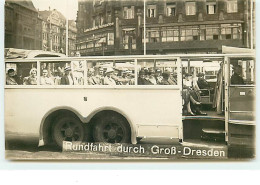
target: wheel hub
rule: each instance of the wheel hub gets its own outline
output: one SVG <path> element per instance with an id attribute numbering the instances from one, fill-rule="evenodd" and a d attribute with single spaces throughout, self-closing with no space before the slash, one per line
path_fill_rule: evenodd
<path id="1" fill-rule="evenodd" d="M 66 138 L 67 137 L 72 137 L 73 133 L 73 130 L 71 128 L 67 128 L 65 131 Z"/>
<path id="2" fill-rule="evenodd" d="M 112 130 L 109 130 L 108 135 L 109 138 L 115 138 L 116 136 L 116 131 L 114 129 L 110 129 Z"/>

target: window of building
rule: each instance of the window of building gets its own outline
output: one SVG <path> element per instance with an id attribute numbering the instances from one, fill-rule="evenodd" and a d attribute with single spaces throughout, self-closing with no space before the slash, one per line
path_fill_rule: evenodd
<path id="1" fill-rule="evenodd" d="M 114 45 L 114 33 L 108 33 L 107 40 L 107 44 L 110 45 Z"/>
<path id="2" fill-rule="evenodd" d="M 163 28 L 162 31 L 162 42 L 168 42 L 179 41 L 179 31 L 177 27 L 176 28 L 174 27 L 166 27 L 168 28 Z"/>
<path id="3" fill-rule="evenodd" d="M 241 32 L 241 24 L 222 24 L 221 27 L 221 38 L 222 40 L 235 39 L 240 39 L 242 37 Z"/>
<path id="4" fill-rule="evenodd" d="M 130 49 L 131 46 L 131 49 L 136 49 L 136 44 L 135 33 L 135 29 L 133 28 L 128 28 L 124 30 L 123 31 L 123 45 L 124 49 Z"/>
<path id="5" fill-rule="evenodd" d="M 181 41 L 186 41 L 199 40 L 199 28 L 196 26 L 184 26 L 182 27 L 181 28 Z"/>
<path id="6" fill-rule="evenodd" d="M 148 5 L 147 8 L 147 17 L 153 18 L 151 17 L 156 17 L 156 5 Z"/>
<path id="7" fill-rule="evenodd" d="M 237 0 L 228 0 L 227 3 L 227 12 L 230 13 L 234 13 L 238 11 Z"/>
<path id="8" fill-rule="evenodd" d="M 215 14 L 216 12 L 216 2 L 207 2 L 206 4 L 207 14 Z"/>
<path id="9" fill-rule="evenodd" d="M 124 19 L 134 19 L 134 6 L 130 6 L 128 7 L 124 7 L 123 10 L 123 15 Z"/>
<path id="10" fill-rule="evenodd" d="M 219 38 L 219 26 L 217 25 L 206 25 L 206 40 L 218 40 Z"/>
<path id="11" fill-rule="evenodd" d="M 148 35 L 148 42 L 154 43 L 155 42 L 160 42 L 159 29 L 155 28 L 153 28 L 148 30 L 147 29 Z"/>
<path id="12" fill-rule="evenodd" d="M 199 33 L 201 42 L 202 41 L 206 39 L 206 26 L 205 25 L 201 25 L 200 28 L 200 32 Z"/>
<path id="13" fill-rule="evenodd" d="M 176 12 L 176 4 L 174 3 L 167 3 L 166 6 L 166 12 L 167 16 L 175 16 Z"/>
<path id="14" fill-rule="evenodd" d="M 186 11 L 186 15 L 196 15 L 196 2 L 186 2 L 185 5 Z"/>

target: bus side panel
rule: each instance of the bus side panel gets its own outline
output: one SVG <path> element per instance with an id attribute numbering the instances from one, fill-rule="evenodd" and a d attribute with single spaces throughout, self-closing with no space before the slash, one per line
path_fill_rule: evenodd
<path id="1" fill-rule="evenodd" d="M 110 107 L 119 110 L 126 115 L 132 125 L 132 131 L 136 130 L 136 125 L 159 125 L 168 127 L 169 125 L 177 127 L 181 126 L 181 98 L 179 90 L 161 89 L 101 89 L 65 88 L 67 89 L 59 88 L 39 89 L 35 88 L 34 89 L 27 88 L 23 89 L 5 89 L 5 127 L 6 135 L 12 135 L 17 136 L 21 135 L 32 138 L 39 137 L 40 125 L 45 114 L 51 110 L 58 107 L 70 107 L 78 112 L 86 120 L 91 113 L 104 107 Z M 155 136 L 168 136 L 169 132 L 164 129 L 157 129 L 152 132 Z M 174 131 L 172 137 L 179 138 Z"/>
<path id="2" fill-rule="evenodd" d="M 255 93 L 256 95 L 255 88 L 253 87 L 230 87 L 230 120 L 247 120 L 251 121 L 255 120 Z"/>

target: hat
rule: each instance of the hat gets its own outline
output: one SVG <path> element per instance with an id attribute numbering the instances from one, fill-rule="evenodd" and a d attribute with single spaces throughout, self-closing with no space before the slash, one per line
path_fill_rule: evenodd
<path id="1" fill-rule="evenodd" d="M 163 73 L 162 74 L 163 78 L 168 78 L 170 76 L 170 72 L 166 71 Z"/>
<path id="2" fill-rule="evenodd" d="M 139 73 L 139 75 L 145 75 L 145 71 L 143 70 L 142 69 Z"/>
<path id="3" fill-rule="evenodd" d="M 71 69 L 68 65 L 68 67 L 65 67 L 64 71 L 66 72 L 67 71 L 71 71 Z"/>
<path id="4" fill-rule="evenodd" d="M 159 69 L 155 69 L 155 73 L 161 73 L 161 70 Z"/>
<path id="5" fill-rule="evenodd" d="M 107 68 L 106 73 L 110 73 L 115 71 L 111 68 Z"/>
<path id="6" fill-rule="evenodd" d="M 90 72 L 95 72 L 95 69 L 94 68 L 90 68 L 89 71 Z"/>

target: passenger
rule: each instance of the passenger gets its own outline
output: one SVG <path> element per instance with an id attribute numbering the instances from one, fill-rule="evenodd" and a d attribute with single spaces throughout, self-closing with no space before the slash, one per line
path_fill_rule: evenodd
<path id="1" fill-rule="evenodd" d="M 148 80 L 151 84 L 156 85 L 157 84 L 156 79 L 154 75 L 155 75 L 155 70 L 154 72 L 153 68 L 149 68 L 148 75 L 149 75 Z"/>
<path id="2" fill-rule="evenodd" d="M 205 79 L 204 77 L 204 73 L 200 73 L 199 72 L 198 77 L 197 83 L 200 89 L 211 89 L 210 85 L 208 83 Z"/>
<path id="3" fill-rule="evenodd" d="M 159 69 L 155 69 L 155 74 L 154 74 L 156 81 L 157 84 L 160 84 L 163 78 L 161 75 L 161 70 Z"/>
<path id="4" fill-rule="evenodd" d="M 32 68 L 29 73 L 31 75 L 29 76 L 24 78 L 24 85 L 37 85 L 37 69 L 36 68 Z"/>
<path id="5" fill-rule="evenodd" d="M 164 71 L 166 72 L 162 73 L 163 79 L 161 81 L 160 85 L 176 85 L 170 78 L 170 72 L 168 71 Z"/>
<path id="6" fill-rule="evenodd" d="M 183 104 L 191 107 L 186 107 L 188 112 L 188 114 L 193 115 L 197 114 L 198 115 L 207 115 L 206 113 L 202 112 L 201 111 L 201 105 L 199 92 L 196 92 L 194 88 L 192 83 L 191 76 L 190 74 L 186 73 L 185 75 L 185 79 L 183 79 L 183 89 L 184 89 L 188 90 L 183 92 L 187 94 L 183 95 L 187 98 L 183 99 L 186 101 L 190 100 L 190 102 L 186 102 Z"/>
<path id="7" fill-rule="evenodd" d="M 106 72 L 105 73 L 104 81 L 104 85 L 116 85 L 116 83 L 114 79 L 112 78 L 114 70 L 111 68 L 107 68 Z"/>
<path id="8" fill-rule="evenodd" d="M 88 85 L 101 85 L 101 82 L 99 77 L 98 76 L 94 76 L 95 71 L 94 68 L 90 68 L 88 74 Z"/>
<path id="9" fill-rule="evenodd" d="M 146 74 L 144 70 L 142 70 L 144 69 L 140 70 L 138 80 L 138 85 L 152 85 L 152 83 L 148 81 L 145 77 L 146 77 L 145 74 Z"/>
<path id="10" fill-rule="evenodd" d="M 207 89 L 205 90 L 210 90 L 211 93 L 214 93 L 212 88 L 210 87 L 209 83 L 205 80 L 204 75 L 204 73 L 199 73 L 198 76 L 197 80 L 197 84 L 199 89 L 197 90 Z M 201 91 L 200 95 L 201 94 L 203 96 L 207 96 L 209 95 L 208 91 Z"/>
<path id="11" fill-rule="evenodd" d="M 47 69 L 43 69 L 42 74 L 42 76 L 40 78 L 40 85 L 53 85 L 54 84 L 53 80 L 49 77 L 48 76 L 48 70 Z"/>
<path id="12" fill-rule="evenodd" d="M 96 76 L 96 78 L 100 81 L 100 85 L 104 84 L 104 77 L 103 73 L 104 75 L 103 68 L 99 68 L 98 73 Z"/>
<path id="13" fill-rule="evenodd" d="M 69 67 L 65 67 L 64 72 L 65 73 L 63 77 L 61 79 L 61 85 L 73 85 L 74 83 L 73 77 L 71 73 L 71 68 Z"/>
<path id="14" fill-rule="evenodd" d="M 18 85 L 18 84 L 15 78 L 15 70 L 13 69 L 9 69 L 7 72 L 6 81 L 6 85 Z"/>
<path id="15" fill-rule="evenodd" d="M 245 84 L 243 78 L 241 76 L 242 71 L 242 67 L 239 65 L 234 65 L 233 68 L 234 71 L 232 76 L 231 77 L 231 84 L 234 85 L 243 85 Z"/>
<path id="16" fill-rule="evenodd" d="M 127 77 L 128 72 L 127 74 L 127 70 L 122 70 L 121 73 L 122 75 L 121 76 L 117 78 L 117 83 L 121 85 L 129 85 L 129 81 L 131 80 Z"/>

